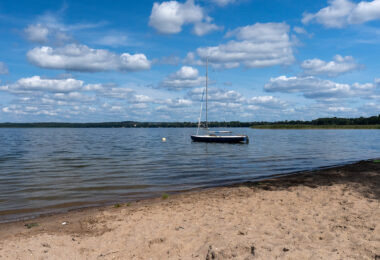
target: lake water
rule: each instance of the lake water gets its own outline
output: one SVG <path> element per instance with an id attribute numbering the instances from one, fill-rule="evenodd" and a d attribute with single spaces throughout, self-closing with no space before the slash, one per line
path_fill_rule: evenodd
<path id="1" fill-rule="evenodd" d="M 380 157 L 380 130 L 256 130 L 247 128 L 233 129 L 235 133 L 249 134 L 250 144 L 212 144 L 191 142 L 190 137 L 196 129 L 185 128 L 155 129 L 118 128 L 106 129 L 98 128 L 90 129 L 52 128 L 50 129 L 0 129 L 0 222 L 20 218 L 35 216 L 42 213 L 55 212 L 81 207 L 100 205 L 116 202 L 122 202 L 160 195 L 164 193 L 216 186 L 260 179 L 270 176 L 353 162 L 359 160 Z M 162 142 L 162 137 L 166 138 L 167 142 Z"/>

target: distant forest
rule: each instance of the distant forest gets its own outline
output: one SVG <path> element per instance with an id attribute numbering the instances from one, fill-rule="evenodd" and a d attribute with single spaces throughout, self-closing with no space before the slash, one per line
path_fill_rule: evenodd
<path id="1" fill-rule="evenodd" d="M 5 128 L 123 128 L 121 127 L 130 128 L 156 128 L 160 127 L 163 128 L 170 127 L 168 128 L 183 127 L 197 127 L 197 122 L 145 122 L 125 121 L 123 122 L 112 122 L 90 123 L 66 123 L 52 122 L 30 123 L 0 123 L 0 127 Z M 265 122 L 266 121 L 258 122 L 241 122 L 237 121 L 225 122 L 208 122 L 209 127 L 245 127 L 265 125 L 300 125 L 321 126 L 336 125 L 340 126 L 349 125 L 380 125 L 380 113 L 379 115 L 366 118 L 362 117 L 358 118 L 339 118 L 335 117 L 331 118 L 320 118 L 309 121 L 293 120 L 289 121 Z"/>

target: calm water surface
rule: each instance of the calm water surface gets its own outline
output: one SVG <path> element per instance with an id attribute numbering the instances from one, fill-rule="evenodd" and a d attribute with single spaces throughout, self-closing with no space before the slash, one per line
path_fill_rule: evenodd
<path id="1" fill-rule="evenodd" d="M 263 178 L 273 175 L 346 163 L 364 159 L 380 157 L 380 130 L 255 130 L 246 128 L 234 129 L 234 132 L 249 134 L 251 144 L 218 144 L 192 143 L 189 136 L 194 133 L 195 129 L 178 128 L 174 129 L 133 129 L 125 128 L 103 129 L 56 129 L 0 129 L 0 222 L 18 218 L 31 217 L 42 213 L 62 211 L 67 209 L 158 196 L 163 193 L 215 186 Z M 161 141 L 162 137 L 166 137 L 166 142 Z"/>

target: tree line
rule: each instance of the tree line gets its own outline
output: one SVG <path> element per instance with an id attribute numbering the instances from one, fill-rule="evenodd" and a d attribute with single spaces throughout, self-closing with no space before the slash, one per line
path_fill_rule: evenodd
<path id="1" fill-rule="evenodd" d="M 111 122 L 89 123 L 71 123 L 51 122 L 29 123 L 0 123 L 0 127 L 5 128 L 13 128 L 11 127 L 20 128 L 124 128 L 164 128 L 187 127 L 197 127 L 199 123 L 193 122 L 146 122 L 124 121 L 122 122 Z M 259 122 L 242 122 L 238 121 L 222 122 L 208 122 L 208 127 L 245 127 L 265 125 L 310 125 L 314 126 L 323 125 L 380 125 L 380 113 L 378 116 L 351 118 L 339 118 L 335 117 L 329 118 L 319 118 L 314 120 L 308 121 L 297 120 L 270 122 L 263 121 Z"/>

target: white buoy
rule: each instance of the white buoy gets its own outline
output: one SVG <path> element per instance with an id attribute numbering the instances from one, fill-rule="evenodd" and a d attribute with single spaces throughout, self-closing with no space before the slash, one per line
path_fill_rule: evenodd
<path id="1" fill-rule="evenodd" d="M 163 136 L 162 141 L 165 142 L 166 140 L 165 136 L 164 138 Z"/>

